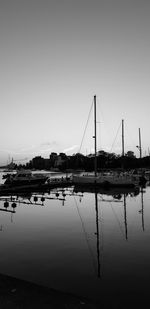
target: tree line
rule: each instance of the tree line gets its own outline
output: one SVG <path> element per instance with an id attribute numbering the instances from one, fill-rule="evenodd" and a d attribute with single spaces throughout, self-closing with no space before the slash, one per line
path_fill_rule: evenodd
<path id="1" fill-rule="evenodd" d="M 70 170 L 78 170 L 93 171 L 95 162 L 95 156 L 92 154 L 86 156 L 80 153 L 72 154 L 74 155 L 68 156 L 63 153 L 58 154 L 56 153 L 51 153 L 50 157 L 47 159 L 40 157 L 42 156 L 37 156 L 24 165 L 19 164 L 14 167 L 18 168 L 37 169 L 42 170 L 40 169 L 50 170 L 54 169 L 55 170 L 65 171 Z M 106 170 L 113 169 L 127 169 L 146 168 L 150 168 L 150 155 L 142 158 L 136 158 L 133 151 L 129 151 L 123 156 L 112 153 L 106 152 L 102 150 L 97 153 L 96 160 L 97 158 L 97 170 L 106 169 Z"/>

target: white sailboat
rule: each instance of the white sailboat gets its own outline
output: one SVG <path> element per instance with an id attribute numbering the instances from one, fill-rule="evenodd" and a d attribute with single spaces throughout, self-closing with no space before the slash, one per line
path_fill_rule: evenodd
<path id="1" fill-rule="evenodd" d="M 83 185 L 90 185 L 106 187 L 134 187 L 138 186 L 138 182 L 136 178 L 132 175 L 127 173 L 114 174 L 116 173 L 110 174 L 105 174 L 107 175 L 99 174 L 97 172 L 97 149 L 96 130 L 96 96 L 94 96 L 94 134 L 95 162 L 95 170 L 94 174 L 87 174 L 77 175 L 73 175 L 73 182 L 74 184 Z"/>

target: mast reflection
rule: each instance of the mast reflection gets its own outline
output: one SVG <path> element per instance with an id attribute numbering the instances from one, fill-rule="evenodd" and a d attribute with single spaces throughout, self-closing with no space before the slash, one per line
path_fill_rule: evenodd
<path id="1" fill-rule="evenodd" d="M 99 220 L 98 205 L 98 199 L 97 195 L 98 195 L 96 191 L 95 194 L 95 203 L 96 219 L 96 228 L 97 244 L 97 255 L 98 269 L 97 268 L 98 274 L 98 278 L 100 278 L 100 242 L 99 227 Z"/>
<path id="2" fill-rule="evenodd" d="M 125 236 L 126 240 L 128 240 L 128 236 L 127 223 L 127 216 L 126 201 L 126 195 L 124 192 L 123 196 L 124 204 L 124 217 L 125 231 Z"/>
<path id="3" fill-rule="evenodd" d="M 141 192 L 140 190 L 141 196 L 141 210 L 139 210 L 139 214 L 140 213 L 142 217 L 141 216 L 142 220 L 142 230 L 145 231 L 144 216 L 144 194 L 145 192 L 143 187 L 141 187 Z"/>
<path id="4" fill-rule="evenodd" d="M 101 264 L 100 257 L 101 259 L 100 248 L 100 238 L 99 219 L 99 214 L 98 201 L 100 202 L 101 200 L 99 199 L 98 198 L 98 196 L 99 194 L 104 195 L 108 197 L 112 196 L 112 200 L 108 199 L 109 200 L 102 199 L 103 200 L 102 201 L 106 201 L 110 202 L 114 201 L 115 202 L 119 201 L 123 196 L 124 216 L 125 235 L 125 239 L 128 240 L 128 235 L 127 216 L 127 208 L 126 199 L 128 195 L 133 196 L 135 196 L 139 194 L 139 188 L 134 189 L 124 188 L 113 188 L 109 189 L 99 188 L 89 187 L 89 188 L 81 186 L 75 186 L 74 188 L 74 192 L 77 193 L 81 192 L 82 194 L 87 193 L 93 193 L 95 196 L 95 202 L 96 222 L 96 233 L 95 233 L 97 240 L 96 239 L 97 259 L 97 277 L 100 278 L 101 278 Z"/>

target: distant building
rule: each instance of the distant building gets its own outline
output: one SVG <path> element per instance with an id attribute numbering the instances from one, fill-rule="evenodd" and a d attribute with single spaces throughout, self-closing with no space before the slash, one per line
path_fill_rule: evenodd
<path id="1" fill-rule="evenodd" d="M 46 159 L 44 159 L 44 167 L 47 171 L 48 170 L 51 168 L 50 159 L 48 158 Z"/>
<path id="2" fill-rule="evenodd" d="M 44 169 L 45 165 L 44 160 L 45 159 L 40 156 L 36 156 L 38 157 L 34 157 L 31 161 L 31 164 L 32 168 L 37 169 Z"/>
<path id="3" fill-rule="evenodd" d="M 55 167 L 57 167 L 57 168 L 62 166 L 62 164 L 68 160 L 68 159 L 65 153 L 60 153 L 57 157 L 55 161 Z"/>
<path id="4" fill-rule="evenodd" d="M 15 169 L 16 165 L 13 161 L 13 157 L 11 163 L 10 162 L 7 166 L 7 168 L 11 170 Z"/>
<path id="5" fill-rule="evenodd" d="M 53 152 L 50 154 L 50 165 L 51 167 L 55 167 L 55 163 L 57 159 L 57 155 L 58 157 L 57 153 Z"/>

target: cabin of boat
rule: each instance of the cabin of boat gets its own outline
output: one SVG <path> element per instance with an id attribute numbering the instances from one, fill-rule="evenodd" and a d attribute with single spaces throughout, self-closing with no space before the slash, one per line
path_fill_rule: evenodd
<path id="1" fill-rule="evenodd" d="M 47 175 L 39 174 L 31 174 L 33 173 L 29 170 L 21 170 L 14 174 L 8 174 L 6 179 L 5 184 L 10 185 L 16 186 L 23 185 L 40 184 L 41 184 L 45 183 L 48 178 L 48 176 Z"/>

